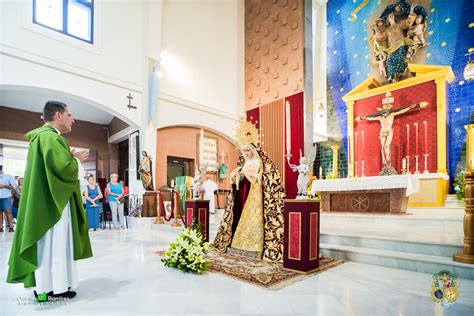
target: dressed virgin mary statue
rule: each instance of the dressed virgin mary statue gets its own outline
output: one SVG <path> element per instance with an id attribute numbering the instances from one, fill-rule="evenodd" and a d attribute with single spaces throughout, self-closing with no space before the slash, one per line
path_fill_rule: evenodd
<path id="1" fill-rule="evenodd" d="M 274 262 L 281 262 L 283 257 L 283 216 L 285 194 L 281 182 L 281 178 L 275 164 L 259 146 L 259 133 L 254 124 L 243 119 L 240 123 L 237 132 L 237 140 L 242 152 L 236 167 L 230 175 L 233 188 L 232 192 L 229 196 L 225 211 L 212 246 L 223 253 L 227 251 L 252 258 Z"/>

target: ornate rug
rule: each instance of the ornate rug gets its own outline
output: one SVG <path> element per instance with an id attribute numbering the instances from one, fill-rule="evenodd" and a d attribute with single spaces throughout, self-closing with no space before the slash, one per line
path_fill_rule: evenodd
<path id="1" fill-rule="evenodd" d="M 320 265 L 318 269 L 308 274 L 304 274 L 291 271 L 284 269 L 282 264 L 265 262 L 227 253 L 223 253 L 210 249 L 208 255 L 211 261 L 206 271 L 210 272 L 219 273 L 247 283 L 268 289 L 275 290 L 280 289 L 295 283 L 304 279 L 315 275 L 344 263 L 345 261 L 326 257 L 320 257 Z M 158 251 L 157 254 L 163 256 L 165 251 Z"/>

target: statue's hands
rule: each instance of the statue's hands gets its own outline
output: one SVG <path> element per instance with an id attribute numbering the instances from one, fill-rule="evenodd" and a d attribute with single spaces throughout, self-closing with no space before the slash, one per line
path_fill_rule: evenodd
<path id="1" fill-rule="evenodd" d="M 420 104 L 420 108 L 422 108 L 426 107 L 429 103 L 424 101 L 425 102 L 421 102 Z"/>

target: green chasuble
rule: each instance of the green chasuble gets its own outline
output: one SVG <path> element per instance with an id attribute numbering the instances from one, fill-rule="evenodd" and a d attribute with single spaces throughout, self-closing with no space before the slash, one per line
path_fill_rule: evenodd
<path id="1" fill-rule="evenodd" d="M 59 220 L 66 205 L 70 201 L 74 256 L 75 260 L 84 259 L 92 256 L 92 252 L 88 232 L 87 216 L 84 210 L 78 177 L 78 163 L 71 153 L 70 148 L 65 138 L 59 135 L 51 125 L 46 124 L 41 127 L 27 133 L 25 138 L 30 142 L 17 220 L 17 225 L 13 240 L 9 261 L 9 269 L 6 282 L 13 283 L 23 282 L 25 287 L 34 287 L 36 284 L 34 272 L 38 268 L 37 257 L 37 243 Z"/>

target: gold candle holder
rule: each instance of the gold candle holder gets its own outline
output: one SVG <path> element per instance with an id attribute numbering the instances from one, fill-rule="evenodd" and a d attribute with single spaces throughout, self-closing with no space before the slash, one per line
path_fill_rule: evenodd
<path id="1" fill-rule="evenodd" d="M 453 256 L 453 260 L 456 261 L 469 264 L 474 264 L 474 167 L 473 163 L 474 153 L 474 123 L 469 125 L 465 126 L 467 133 L 466 156 L 466 164 L 467 170 L 465 176 L 465 214 L 463 223 L 464 237 L 464 243 L 463 252 L 457 254 Z"/>
<path id="2" fill-rule="evenodd" d="M 154 223 L 155 224 L 164 224 L 164 222 L 161 215 L 162 213 L 161 204 L 161 200 L 159 192 L 157 195 L 157 217 Z"/>
<path id="3" fill-rule="evenodd" d="M 173 197 L 175 201 L 173 210 L 174 216 L 174 220 L 172 224 L 170 225 L 173 227 L 180 227 L 181 225 L 178 220 L 178 205 L 179 201 L 178 198 L 178 194 L 177 194 Z"/>

